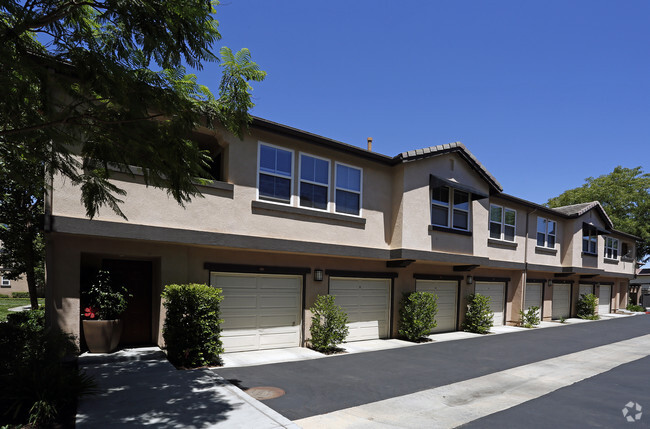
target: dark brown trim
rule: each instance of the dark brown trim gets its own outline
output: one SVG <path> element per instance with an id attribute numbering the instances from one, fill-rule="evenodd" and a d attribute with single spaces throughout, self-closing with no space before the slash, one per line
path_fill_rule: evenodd
<path id="1" fill-rule="evenodd" d="M 545 291 L 548 286 L 548 283 L 544 283 L 542 286 L 541 309 L 540 307 L 540 322 L 543 321 L 544 315 L 545 294 Z"/>
<path id="2" fill-rule="evenodd" d="M 393 338 L 394 319 L 393 315 L 394 305 L 395 296 L 394 298 L 395 282 L 395 278 L 391 278 L 390 290 L 389 305 L 389 329 L 388 338 Z"/>
<path id="3" fill-rule="evenodd" d="M 573 288 L 574 284 L 572 282 L 570 285 L 570 299 L 569 316 L 571 317 L 573 306 Z M 576 315 L 577 313 L 577 307 L 576 309 Z"/>
<path id="4" fill-rule="evenodd" d="M 448 233 L 461 235 L 466 236 L 472 236 L 472 231 L 467 231 L 455 229 L 447 227 L 443 227 L 435 225 L 429 225 L 428 228 L 429 232 L 435 231 Z"/>
<path id="5" fill-rule="evenodd" d="M 413 278 L 417 280 L 443 280 L 456 281 L 460 281 L 464 279 L 464 276 L 443 275 L 429 274 L 424 274 L 414 273 Z"/>
<path id="6" fill-rule="evenodd" d="M 470 272 L 475 269 L 481 266 L 479 265 L 474 264 L 472 265 L 456 265 L 453 267 L 453 271 L 456 272 Z"/>
<path id="7" fill-rule="evenodd" d="M 574 280 L 568 280 L 556 279 L 552 279 L 553 284 L 573 284 L 574 282 Z"/>
<path id="8" fill-rule="evenodd" d="M 307 267 L 294 267 L 272 266 L 247 265 L 239 264 L 224 264 L 205 262 L 204 265 L 204 269 L 214 272 L 239 273 L 271 274 L 294 275 L 303 275 L 311 273 L 311 268 Z"/>
<path id="9" fill-rule="evenodd" d="M 580 285 L 587 285 L 594 286 L 599 282 L 589 281 L 583 281 L 581 280 L 577 283 Z"/>
<path id="10" fill-rule="evenodd" d="M 386 267 L 389 268 L 403 268 L 408 266 L 416 260 L 412 259 L 401 259 L 399 260 L 392 260 L 386 261 Z"/>
<path id="11" fill-rule="evenodd" d="M 547 284 L 545 283 L 549 280 L 547 279 L 543 279 L 527 278 L 526 281 L 526 283 L 538 283 Z"/>
<path id="12" fill-rule="evenodd" d="M 596 282 L 599 283 L 601 285 L 605 285 L 614 286 L 615 282 Z"/>
<path id="13" fill-rule="evenodd" d="M 481 282 L 511 282 L 512 280 L 511 278 L 501 277 L 479 277 L 475 276 L 474 279 L 474 283 L 478 281 Z"/>
<path id="14" fill-rule="evenodd" d="M 508 295 L 509 281 L 506 281 L 505 284 L 504 290 L 503 311 L 503 326 L 507 325 L 507 309 Z"/>
<path id="15" fill-rule="evenodd" d="M 325 270 L 325 274 L 331 277 L 340 277 L 363 278 L 388 278 L 393 279 L 398 277 L 398 273 L 392 272 L 374 272 L 362 271 L 340 270 L 331 270 L 327 269 L 329 270 Z"/>
<path id="16" fill-rule="evenodd" d="M 303 347 L 306 347 L 305 323 L 306 297 L 306 283 L 307 273 L 303 273 L 302 280 L 302 308 L 300 316 L 301 324 L 300 326 L 301 330 L 301 343 Z"/>
<path id="17" fill-rule="evenodd" d="M 458 279 L 457 282 L 457 293 L 456 314 L 456 323 L 455 325 L 456 331 L 460 330 L 461 326 L 460 325 L 460 320 L 461 298 L 461 283 L 462 279 Z"/>

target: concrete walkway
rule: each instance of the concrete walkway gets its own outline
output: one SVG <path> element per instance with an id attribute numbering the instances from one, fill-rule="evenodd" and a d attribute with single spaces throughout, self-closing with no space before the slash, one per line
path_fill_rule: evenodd
<path id="1" fill-rule="evenodd" d="M 99 394 L 81 399 L 78 408 L 76 427 L 81 429 L 88 428 L 142 427 L 187 428 L 297 428 L 292 422 L 227 382 L 213 372 L 205 369 L 178 370 L 169 363 L 161 350 L 156 347 L 120 351 L 109 355 L 81 355 L 79 365 L 98 382 Z"/>

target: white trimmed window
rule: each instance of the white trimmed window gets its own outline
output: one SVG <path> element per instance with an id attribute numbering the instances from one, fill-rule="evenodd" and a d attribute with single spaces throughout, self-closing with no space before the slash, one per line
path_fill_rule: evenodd
<path id="1" fill-rule="evenodd" d="M 619 240 L 614 238 L 609 237 L 605 237 L 605 257 L 609 259 L 618 259 Z"/>
<path id="2" fill-rule="evenodd" d="M 449 227 L 465 231 L 469 230 L 470 208 L 471 195 L 467 192 L 443 186 L 431 188 L 431 221 L 433 226 Z"/>
<path id="3" fill-rule="evenodd" d="M 328 210 L 330 163 L 328 160 L 300 153 L 300 188 L 299 192 L 300 198 L 300 206 L 314 208 L 324 210 Z"/>
<path id="4" fill-rule="evenodd" d="M 591 227 L 587 226 L 583 226 L 583 252 L 588 254 L 597 255 L 598 245 L 597 239 L 598 237 L 598 232 L 596 228 Z"/>
<path id="5" fill-rule="evenodd" d="M 0 277 L 0 286 L 3 287 L 10 287 L 11 285 L 11 283 L 9 279 L 4 277 Z"/>
<path id="6" fill-rule="evenodd" d="M 542 247 L 551 248 L 555 248 L 556 238 L 556 231 L 557 225 L 555 221 L 546 218 L 538 217 L 537 220 L 537 246 Z"/>
<path id="7" fill-rule="evenodd" d="M 360 215 L 361 202 L 362 192 L 361 194 L 362 184 L 362 169 L 350 166 L 344 164 L 336 163 L 335 194 L 335 208 L 336 212 L 354 215 Z"/>
<path id="8" fill-rule="evenodd" d="M 293 172 L 293 151 L 284 149 L 266 144 L 259 144 L 258 184 L 259 198 L 284 203 L 291 203 Z"/>
<path id="9" fill-rule="evenodd" d="M 515 241 L 516 221 L 516 211 L 496 205 L 490 205 L 490 223 L 489 227 L 490 233 L 490 238 L 508 241 Z"/>

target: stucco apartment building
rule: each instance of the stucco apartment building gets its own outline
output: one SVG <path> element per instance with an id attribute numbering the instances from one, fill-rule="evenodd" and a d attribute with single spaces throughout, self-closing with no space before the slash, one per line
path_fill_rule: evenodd
<path id="1" fill-rule="evenodd" d="M 181 208 L 161 190 L 145 187 L 136 166 L 132 175 L 115 172 L 114 181 L 129 193 L 122 207 L 128 222 L 107 210 L 91 221 L 85 218 L 79 190 L 55 176 L 46 209 L 47 253 L 47 304 L 49 320 L 75 335 L 80 333 L 80 285 L 98 268 L 108 269 L 131 289 L 133 296 L 125 321 L 124 345 L 162 343 L 163 310 L 160 295 L 165 284 L 199 282 L 223 288 L 223 339 L 226 352 L 302 346 L 309 337 L 310 308 L 318 295 L 333 294 L 351 319 L 348 341 L 397 337 L 399 303 L 405 291 L 434 291 L 438 297 L 438 332 L 459 330 L 466 311 L 466 296 L 474 292 L 490 296 L 495 325 L 518 323 L 520 309 L 539 305 L 544 320 L 575 316 L 578 294 L 592 292 L 600 297 L 599 313 L 608 313 L 627 306 L 629 281 L 635 273 L 635 237 L 613 229 L 611 220 L 597 202 L 553 210 L 503 193 L 501 185 L 462 143 L 454 143 L 406 152 L 390 157 L 255 117 L 249 134 L 242 141 L 224 131 L 198 130 L 194 138 L 217 159 L 212 171 L 217 180 L 200 188 L 204 196 Z"/>

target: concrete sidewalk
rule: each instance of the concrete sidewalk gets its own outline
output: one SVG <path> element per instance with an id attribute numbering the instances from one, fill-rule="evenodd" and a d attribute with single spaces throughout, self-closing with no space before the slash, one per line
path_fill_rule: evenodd
<path id="1" fill-rule="evenodd" d="M 213 372 L 205 369 L 178 370 L 168 362 L 163 352 L 156 347 L 124 350 L 108 355 L 82 355 L 79 359 L 79 365 L 88 375 L 93 376 L 98 384 L 99 394 L 83 398 L 79 401 L 76 428 L 152 427 L 179 428 L 249 428 L 299 428 L 292 422 L 235 387 Z"/>

